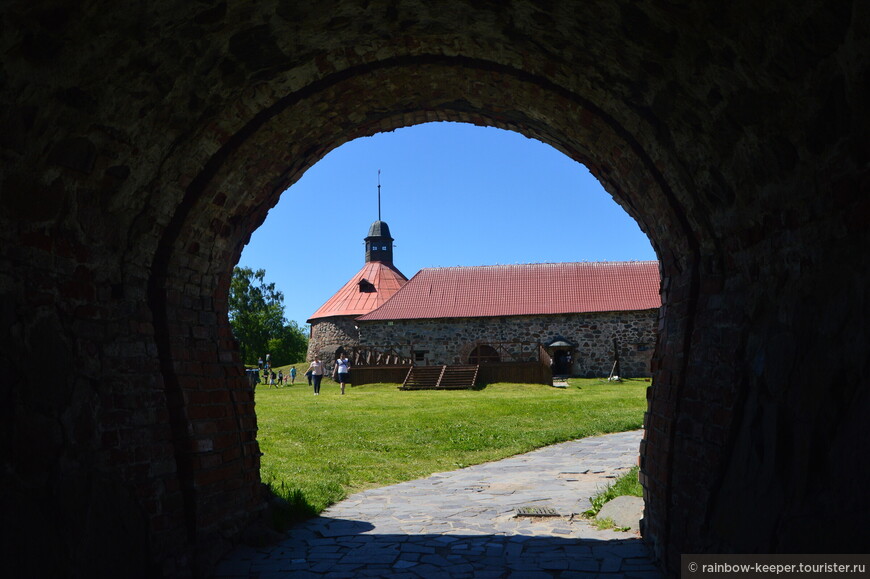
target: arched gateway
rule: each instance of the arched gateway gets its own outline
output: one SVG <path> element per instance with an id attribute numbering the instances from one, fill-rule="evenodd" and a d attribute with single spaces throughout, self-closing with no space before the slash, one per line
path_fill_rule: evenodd
<path id="1" fill-rule="evenodd" d="M 814 0 L 743 3 L 595 1 L 485 3 L 351 0 L 303 5 L 292 2 L 226 3 L 158 0 L 138 6 L 7 1 L 2 10 L 2 183 L 0 187 L 0 353 L 2 372 L 4 559 L 27 575 L 202 575 L 263 508 L 253 395 L 241 367 L 225 312 L 230 275 L 243 246 L 282 192 L 328 151 L 356 137 L 428 121 L 453 120 L 506 128 L 551 144 L 591 170 L 648 234 L 663 266 L 662 309 L 641 461 L 648 512 L 643 537 L 664 569 L 677 574 L 682 552 L 860 552 L 868 510 L 868 357 L 868 184 L 868 9 L 864 2 Z"/>

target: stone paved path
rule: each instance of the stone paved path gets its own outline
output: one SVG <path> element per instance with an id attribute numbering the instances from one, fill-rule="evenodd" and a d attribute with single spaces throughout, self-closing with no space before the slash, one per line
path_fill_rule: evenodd
<path id="1" fill-rule="evenodd" d="M 219 566 L 215 577 L 224 578 L 318 577 L 342 578 L 371 577 L 445 579 L 477 578 L 662 577 L 652 563 L 642 542 L 635 534 L 596 529 L 578 515 L 590 507 L 589 497 L 619 474 L 636 464 L 642 431 L 632 431 L 562 443 L 511 458 L 356 494 L 324 511 L 321 516 L 290 529 L 284 542 L 265 548 L 242 548 L 230 554 Z M 560 516 L 527 518 L 514 516 L 519 507 L 548 507 Z"/>

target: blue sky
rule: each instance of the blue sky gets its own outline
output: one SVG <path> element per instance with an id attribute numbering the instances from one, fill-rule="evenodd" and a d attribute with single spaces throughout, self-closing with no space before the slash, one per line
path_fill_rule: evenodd
<path id="1" fill-rule="evenodd" d="M 286 317 L 303 327 L 307 318 L 364 266 L 364 239 L 372 222 L 378 219 L 377 184 L 380 169 L 382 220 L 388 223 L 394 239 L 394 265 L 409 278 L 423 267 L 590 261 L 656 260 L 649 240 L 585 167 L 547 145 L 513 132 L 458 123 L 428 123 L 355 140 L 332 151 L 286 191 L 243 251 L 239 265 L 266 270 L 266 279 L 284 293 Z"/>

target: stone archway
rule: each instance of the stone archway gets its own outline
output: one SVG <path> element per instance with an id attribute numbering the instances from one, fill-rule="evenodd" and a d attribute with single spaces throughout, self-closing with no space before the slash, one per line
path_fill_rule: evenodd
<path id="1" fill-rule="evenodd" d="M 651 238 L 663 266 L 663 303 L 641 464 L 649 514 L 643 537 L 666 569 L 677 572 L 680 552 L 854 551 L 859 533 L 841 514 L 868 512 L 868 501 L 858 483 L 868 472 L 862 419 L 868 408 L 866 291 L 868 230 L 866 132 L 867 13 L 860 3 L 776 2 L 740 8 L 715 2 L 646 7 L 628 1 L 480 6 L 454 0 L 433 9 L 418 2 L 384 3 L 347 0 L 328 10 L 267 3 L 255 6 L 163 2 L 132 12 L 11 3 L 2 13 L 17 28 L 4 38 L 4 168 L 0 192 L 3 361 L 10 386 L 4 411 L 5 499 L 22 537 L 50 535 L 56 552 L 45 558 L 26 540 L 10 545 L 36 571 L 74 569 L 172 575 L 200 574 L 262 507 L 253 395 L 238 362 L 225 313 L 229 274 L 245 242 L 283 190 L 329 150 L 355 138 L 435 119 L 494 125 L 540 139 L 586 165 Z M 40 366 L 59 379 L 45 387 L 29 369 Z"/>
<path id="2" fill-rule="evenodd" d="M 681 288 L 681 298 L 670 298 L 666 289 L 664 300 L 679 321 L 662 333 L 658 359 L 671 360 L 670 349 L 684 342 L 693 301 L 697 299 L 696 270 L 700 251 L 686 216 L 675 210 L 674 190 L 654 162 L 624 128 L 579 95 L 523 71 L 463 58 L 429 56 L 381 62 L 323 79 L 315 89 L 283 97 L 268 110 L 261 112 L 214 155 L 205 171 L 187 187 L 184 201 L 160 246 L 165 249 L 165 261 L 156 262 L 150 288 L 184 288 L 189 300 L 192 289 L 196 298 L 181 312 L 167 304 L 184 302 L 185 294 L 157 291 L 149 293 L 155 315 L 156 333 L 167 338 L 160 351 L 166 366 L 196 348 L 198 341 L 185 325 L 172 325 L 170 319 L 197 319 L 210 313 L 196 306 L 201 303 L 225 313 L 225 304 L 208 300 L 225 294 L 231 269 L 245 240 L 280 194 L 311 163 L 346 139 L 431 120 L 475 122 L 511 129 L 548 142 L 591 168 L 617 200 L 638 218 L 661 254 L 666 287 Z M 647 439 L 648 454 L 668 465 L 671 437 L 651 430 Z M 263 154 L 287 142 L 311 155 L 298 157 L 295 172 L 287 168 L 287 159 Z M 171 384 L 181 399 L 202 380 L 198 374 Z M 209 346 L 210 364 L 229 366 L 225 372 L 231 376 L 235 366 L 220 363 L 221 350 Z M 181 264 L 195 258 L 207 268 L 192 271 Z M 254 450 L 254 440 L 233 440 L 231 445 Z M 619 168 L 614 167 L 606 152 L 619 151 Z M 229 333 L 224 316 L 218 316 L 218 332 Z M 426 84 L 427 91 L 409 93 L 406 87 Z M 349 120 L 358 114 L 367 121 L 358 125 Z M 224 192 L 230 189 L 246 191 L 244 197 Z M 354 101 L 342 101 L 342 94 L 356 94 Z M 236 389 L 233 378 L 227 378 L 227 389 Z M 189 414 L 195 407 L 187 403 L 182 409 Z M 672 407 L 659 410 L 670 417 Z M 385 86 L 397 87 L 393 93 L 383 90 Z M 211 500 L 190 496 L 189 501 Z M 558 127 L 549 119 L 562 119 Z M 208 453 L 228 450 L 209 448 Z M 192 272 L 198 287 L 189 280 Z M 402 113 L 393 112 L 398 103 Z M 254 421 L 252 413 L 244 419 Z"/>
<path id="3" fill-rule="evenodd" d="M 468 357 L 468 364 L 476 364 L 494 362 L 501 362 L 500 356 L 497 350 L 488 344 L 477 344 L 472 350 Z"/>

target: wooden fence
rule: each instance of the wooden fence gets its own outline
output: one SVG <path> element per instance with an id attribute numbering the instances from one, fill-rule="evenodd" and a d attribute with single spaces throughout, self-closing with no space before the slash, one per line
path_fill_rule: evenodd
<path id="1" fill-rule="evenodd" d="M 404 381 L 411 367 L 410 365 L 389 366 L 381 365 L 376 366 L 352 366 L 350 370 L 350 381 L 353 386 L 357 386 L 374 383 L 391 383 L 402 384 Z"/>
<path id="2" fill-rule="evenodd" d="M 500 362 L 481 364 L 478 375 L 478 384 L 486 384 L 500 382 L 507 382 L 552 385 L 552 372 L 549 366 L 538 362 Z"/>
<path id="3" fill-rule="evenodd" d="M 496 362 L 480 364 L 477 380 L 477 385 L 499 382 L 507 382 L 552 385 L 552 373 L 549 366 L 536 362 Z M 375 383 L 391 383 L 402 384 L 410 369 L 408 365 L 396 366 L 351 366 L 350 381 L 353 386 Z"/>

